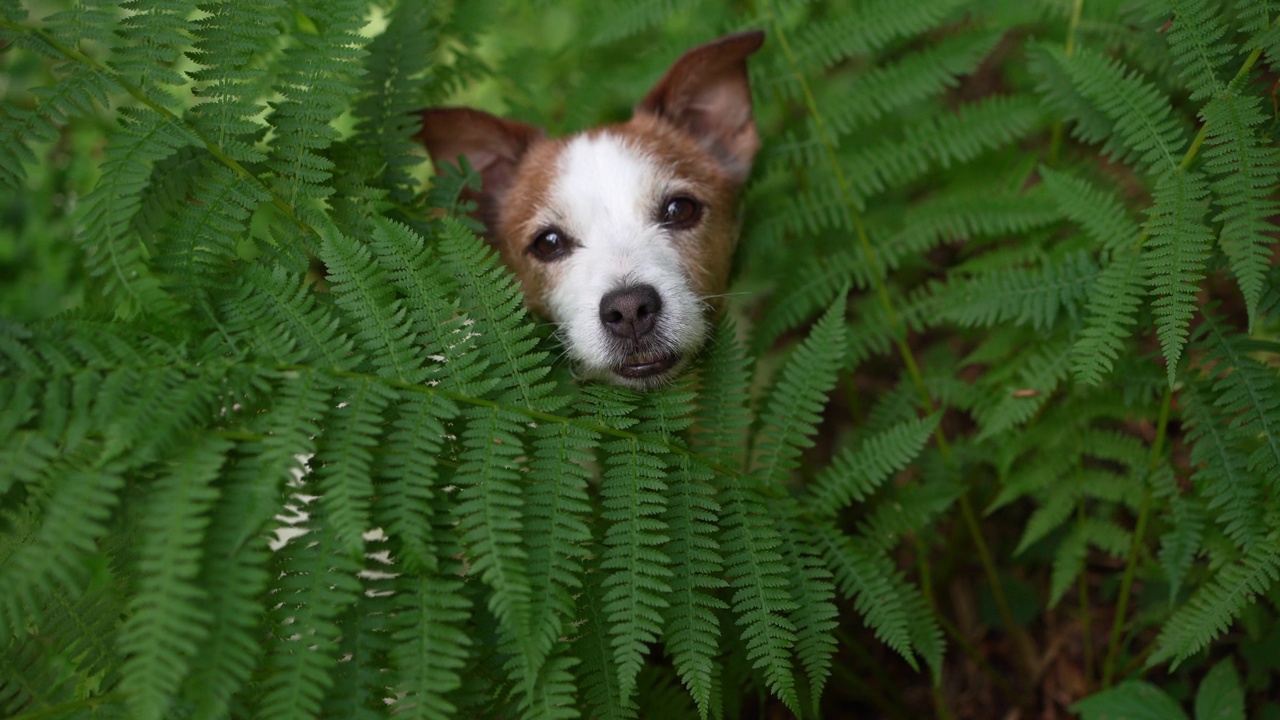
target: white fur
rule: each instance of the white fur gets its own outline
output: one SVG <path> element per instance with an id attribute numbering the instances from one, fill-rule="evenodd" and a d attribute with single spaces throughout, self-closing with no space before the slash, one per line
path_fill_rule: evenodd
<path id="1" fill-rule="evenodd" d="M 659 292 L 663 307 L 654 333 L 656 344 L 688 356 L 703 343 L 707 330 L 701 302 L 691 288 L 689 270 L 669 231 L 659 225 L 654 213 L 665 198 L 682 189 L 676 176 L 616 135 L 602 134 L 573 138 L 560 156 L 548 202 L 534 222 L 539 225 L 560 227 L 577 245 L 571 253 L 555 263 L 548 301 L 551 316 L 560 326 L 561 336 L 584 377 L 610 378 L 639 388 L 649 385 L 644 381 L 623 379 L 612 372 L 622 361 L 600 319 L 600 300 L 607 292 L 626 285 L 650 284 Z"/>

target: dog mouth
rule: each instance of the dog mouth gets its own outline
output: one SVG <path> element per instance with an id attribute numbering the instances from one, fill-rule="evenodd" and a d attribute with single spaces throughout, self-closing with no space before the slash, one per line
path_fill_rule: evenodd
<path id="1" fill-rule="evenodd" d="M 670 371 L 681 361 L 681 354 L 677 352 L 662 352 L 651 351 L 647 352 L 637 352 L 626 357 L 614 370 L 616 374 L 624 378 L 633 379 L 641 379 L 652 378 Z"/>

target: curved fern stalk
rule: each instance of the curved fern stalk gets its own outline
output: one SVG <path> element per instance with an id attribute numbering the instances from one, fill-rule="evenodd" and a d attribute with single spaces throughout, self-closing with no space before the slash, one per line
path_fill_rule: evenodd
<path id="1" fill-rule="evenodd" d="M 646 434 L 661 430 L 657 423 L 643 420 L 634 427 L 641 438 L 619 440 L 605 445 L 606 467 L 600 492 L 603 509 L 602 517 L 609 525 L 605 532 L 600 568 L 606 574 L 601 584 L 603 592 L 603 609 L 609 625 L 614 662 L 617 668 L 618 690 L 624 704 L 628 703 L 636 688 L 636 680 L 648 651 L 648 644 L 656 642 L 661 631 L 662 611 L 669 606 L 671 559 L 661 548 L 669 541 L 668 527 L 662 516 L 668 504 L 668 492 L 662 448 L 642 439 Z M 647 397 L 636 400 L 655 402 Z"/>
<path id="2" fill-rule="evenodd" d="M 280 28 L 268 18 L 278 17 L 283 4 L 280 0 L 208 0 L 198 6 L 206 15 L 193 21 L 193 41 L 187 55 L 200 66 L 189 73 L 203 101 L 191 110 L 189 118 L 204 135 L 219 146 L 226 155 L 240 163 L 257 163 L 266 158 L 254 145 L 254 137 L 262 128 L 254 119 L 263 109 L 260 99 L 267 69 L 252 62 L 274 44 Z"/>
<path id="3" fill-rule="evenodd" d="M 1242 610 L 1258 596 L 1269 591 L 1280 577 L 1280 534 L 1273 531 L 1252 547 L 1240 560 L 1221 569 L 1208 584 L 1195 593 L 1191 598 L 1163 627 L 1155 642 L 1155 649 L 1146 662 L 1148 668 L 1172 659 L 1174 667 L 1206 647 L 1215 638 L 1225 632 Z"/>
<path id="4" fill-rule="evenodd" d="M 129 603 L 119 642 L 121 650 L 127 657 L 122 668 L 121 688 L 129 697 L 130 714 L 143 720 L 167 717 L 174 696 L 208 632 L 209 613 L 205 592 L 194 582 L 200 569 L 204 531 L 209 524 L 208 512 L 218 498 L 218 491 L 213 485 L 232 443 L 205 436 L 178 453 L 169 472 L 152 487 L 142 522 L 142 537 L 138 570 L 138 589 Z"/>
<path id="5" fill-rule="evenodd" d="M 121 130 L 109 146 L 102 167 L 102 177 L 95 189 L 85 198 L 83 224 L 87 231 L 81 239 L 88 257 L 88 274 L 103 281 L 102 297 L 117 316 L 126 317 L 143 314 L 165 315 L 175 311 L 175 304 L 164 291 L 145 259 L 144 250 L 126 229 L 141 205 L 141 196 L 149 182 L 151 165 L 183 148 L 196 145 L 199 140 L 184 127 L 153 111 L 121 108 Z"/>
<path id="6" fill-rule="evenodd" d="M 311 0 L 295 7 L 295 22 L 304 24 L 305 30 L 291 34 L 296 44 L 286 50 L 275 88 L 283 97 L 274 107 L 268 121 L 277 133 L 266 165 L 276 176 L 277 193 L 291 206 L 297 206 L 305 199 L 323 199 L 334 191 L 323 183 L 331 176 L 332 162 L 320 154 L 338 138 L 338 131 L 330 125 L 344 110 L 357 87 L 354 81 L 360 71 L 358 64 L 364 55 L 363 45 L 367 41 L 358 33 L 364 21 L 366 6 L 358 0 Z"/>
<path id="7" fill-rule="evenodd" d="M 842 450 L 806 489 L 805 501 L 810 510 L 821 515 L 832 516 L 851 503 L 864 501 L 888 479 L 911 463 L 924 448 L 941 418 L 940 412 L 927 417 L 900 422 L 854 446 Z"/>
<path id="8" fill-rule="evenodd" d="M 360 567 L 331 533 L 321 505 L 311 504 L 305 509 L 309 516 L 306 534 L 291 539 L 273 555 L 279 577 L 272 582 L 274 597 L 280 604 L 273 612 L 269 622 L 271 633 L 267 646 L 266 673 L 254 706 L 254 717 L 290 720 L 318 717 L 325 691 L 332 685 L 332 672 L 337 660 L 341 628 L 336 621 L 343 609 L 354 603 L 361 588 L 356 575 Z"/>
<path id="9" fill-rule="evenodd" d="M 1168 381 L 1172 387 L 1187 336 L 1190 320 L 1196 306 L 1196 295 L 1203 279 L 1212 241 L 1212 232 L 1202 223 L 1207 205 L 1208 188 L 1198 172 L 1173 170 L 1164 174 L 1158 182 L 1154 194 L 1147 227 L 1150 236 L 1144 248 L 1143 262 L 1151 291 L 1156 297 L 1153 306 L 1159 337 L 1166 362 Z"/>

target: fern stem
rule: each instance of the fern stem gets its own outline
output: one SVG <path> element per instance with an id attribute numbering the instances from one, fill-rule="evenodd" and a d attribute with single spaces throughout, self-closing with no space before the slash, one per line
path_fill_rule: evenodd
<path id="1" fill-rule="evenodd" d="M 182 125 L 187 131 L 198 137 L 211 155 L 241 177 L 259 184 L 279 210 L 300 229 L 310 234 L 318 234 L 309 224 L 300 218 L 291 206 L 271 189 L 270 185 L 224 152 L 219 144 L 167 108 L 151 99 L 142 89 L 125 80 L 110 69 L 75 48 L 63 44 L 45 30 L 0 18 L 0 28 L 34 35 L 47 45 L 70 59 L 88 66 L 104 77 L 108 78 L 131 96 L 147 107 L 161 115 L 171 122 Z"/>
<path id="2" fill-rule="evenodd" d="M 1149 484 L 1144 476 L 1144 490 L 1136 526 L 1132 536 L 1109 639 L 1108 653 L 1104 664 L 1101 685 L 1103 689 L 1109 688 L 1114 678 L 1115 666 L 1119 656 L 1125 620 L 1138 558 L 1150 513 L 1152 495 Z M 1154 471 L 1162 456 L 1172 401 L 1172 388 L 1166 386 L 1159 415 L 1156 435 L 1146 470 L 1147 477 Z"/>
<path id="3" fill-rule="evenodd" d="M 1074 0 L 1065 40 L 1064 54 L 1070 58 L 1074 53 L 1076 37 L 1082 14 L 1083 0 Z M 1048 154 L 1048 164 L 1056 166 L 1065 134 L 1065 122 L 1060 118 L 1053 122 L 1051 127 L 1050 144 Z"/>
<path id="4" fill-rule="evenodd" d="M 1193 141 L 1178 166 L 1178 171 L 1184 171 L 1190 166 L 1206 139 L 1210 125 L 1205 121 L 1200 127 Z M 1262 53 L 1262 47 L 1258 46 L 1253 49 L 1237 72 L 1230 84 L 1235 84 L 1246 76 L 1260 58 Z M 1280 18 L 1277 18 L 1277 23 L 1280 23 Z"/>

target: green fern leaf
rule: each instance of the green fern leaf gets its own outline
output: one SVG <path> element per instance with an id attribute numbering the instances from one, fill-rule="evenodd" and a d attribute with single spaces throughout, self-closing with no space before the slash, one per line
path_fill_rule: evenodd
<path id="1" fill-rule="evenodd" d="M 456 418 L 460 411 L 453 402 L 441 395 L 433 395 L 411 397 L 396 404 L 398 411 L 383 445 L 385 453 L 380 463 L 379 474 L 384 480 L 378 485 L 374 516 L 384 519 L 386 532 L 397 544 L 397 558 L 409 573 L 436 570 L 439 559 L 432 538 L 431 519 L 436 511 L 434 503 L 443 443 L 446 433 L 444 423 Z"/>
<path id="2" fill-rule="evenodd" d="M 1150 481 L 1153 489 L 1153 496 L 1168 503 L 1168 528 L 1160 539 L 1159 562 L 1169 582 L 1169 599 L 1171 603 L 1176 600 L 1179 593 L 1204 540 L 1205 520 L 1206 512 L 1200 499 L 1190 494 L 1182 495 L 1171 467 L 1162 462 L 1151 475 Z"/>
<path id="3" fill-rule="evenodd" d="M 1083 383 L 1098 385 L 1112 369 L 1123 348 L 1123 343 L 1131 334 L 1148 279 L 1137 251 L 1118 254 L 1098 275 L 1087 302 L 1088 314 L 1078 339 L 1071 349 L 1071 366 L 1076 378 Z"/>
<path id="4" fill-rule="evenodd" d="M 1267 481 L 1248 469 L 1248 453 L 1239 438 L 1226 427 L 1227 419 L 1218 417 L 1207 388 L 1198 383 L 1188 383 L 1179 396 L 1184 405 L 1187 439 L 1191 444 L 1192 480 L 1207 502 L 1207 509 L 1213 513 L 1227 536 L 1240 548 L 1246 550 L 1259 541 L 1267 526 L 1263 501 L 1267 491 Z"/>
<path id="5" fill-rule="evenodd" d="M 891 476 L 904 468 L 919 455 L 936 428 L 941 416 L 939 412 L 927 417 L 905 421 L 840 452 L 808 488 L 808 505 L 816 514 L 833 515 L 851 503 L 863 501 Z"/>
<path id="6" fill-rule="evenodd" d="M 1049 607 L 1055 607 L 1083 571 L 1089 545 L 1113 557 L 1123 557 L 1127 551 L 1131 541 L 1131 534 L 1113 522 L 1097 518 L 1088 517 L 1075 525 L 1054 552 L 1049 599 Z"/>
<path id="7" fill-rule="evenodd" d="M 1215 638 L 1225 632 L 1235 618 L 1258 595 L 1266 593 L 1280 577 L 1280 536 L 1273 532 L 1255 545 L 1238 561 L 1226 566 L 1216 573 L 1212 580 L 1193 595 L 1186 605 L 1179 609 L 1162 628 L 1155 642 L 1155 648 L 1145 664 L 1148 668 L 1172 659 L 1175 667 L 1182 661 L 1203 649 Z"/>
<path id="8" fill-rule="evenodd" d="M 86 229 L 83 238 L 90 276 L 101 279 L 103 297 L 118 317 L 127 317 L 142 314 L 164 315 L 174 311 L 174 306 L 145 260 L 143 249 L 126 229 L 141 205 L 141 195 L 149 180 L 151 164 L 199 142 L 186 128 L 153 111 L 121 109 L 121 130 L 108 148 L 102 167 L 102 178 L 91 194 L 85 198 L 83 222 Z"/>
<path id="9" fill-rule="evenodd" d="M 122 668 L 121 689 L 128 694 L 131 714 L 142 719 L 168 717 L 171 702 L 207 634 L 210 617 L 204 592 L 194 582 L 201 566 L 201 539 L 209 522 L 207 512 L 219 495 L 213 484 L 232 444 L 206 436 L 174 458 L 172 471 L 158 481 L 150 493 L 149 505 L 142 523 L 143 536 L 138 569 L 139 587 L 128 606 L 128 616 L 121 631 L 120 648 L 128 657 Z"/>
<path id="10" fill-rule="evenodd" d="M 710 716 L 716 658 L 720 650 L 719 612 L 727 609 L 727 605 L 714 595 L 715 591 L 727 585 L 722 578 L 723 561 L 715 535 L 717 520 L 722 511 L 709 482 L 711 473 L 682 455 L 673 458 L 676 465 L 669 476 L 671 498 L 664 517 L 671 538 L 666 547 L 672 566 L 681 570 L 671 576 L 670 604 L 665 612 L 662 634 L 674 668 L 695 702 L 700 717 L 704 720 Z"/>
<path id="11" fill-rule="evenodd" d="M 1064 74 L 1076 92 L 1098 112 L 1099 116 L 1086 116 L 1087 123 L 1077 126 L 1077 133 L 1086 143 L 1107 140 L 1106 151 L 1121 160 L 1132 158 L 1141 169 L 1168 173 L 1177 169 L 1187 143 L 1183 129 L 1172 115 L 1167 96 L 1149 83 L 1138 73 L 1130 70 L 1119 60 L 1110 60 L 1090 48 L 1081 48 L 1068 57 L 1061 49 L 1049 47 L 1043 50 L 1059 72 Z"/>
<path id="12" fill-rule="evenodd" d="M 1070 710 L 1080 714 L 1082 720 L 1108 720 L 1112 718 L 1125 718 L 1133 720 L 1187 720 L 1186 714 L 1175 700 L 1156 686 L 1141 680 L 1127 680 L 1111 688 L 1094 694 L 1072 705 Z"/>
<path id="13" fill-rule="evenodd" d="M 1203 223 L 1208 192 L 1204 179 L 1196 172 L 1175 171 L 1164 174 L 1157 184 L 1147 226 L 1150 236 L 1144 249 L 1143 262 L 1151 291 L 1156 297 L 1153 307 L 1169 381 L 1172 386 L 1187 338 L 1189 322 L 1196 306 L 1196 297 L 1209 255 L 1213 235 Z"/>
<path id="14" fill-rule="evenodd" d="M 318 441 L 316 457 L 311 461 L 316 470 L 318 490 L 331 530 L 342 549 L 353 557 L 360 557 L 364 551 L 363 534 L 371 530 L 370 509 L 373 487 L 371 476 L 373 447 L 379 443 L 383 425 L 382 412 L 393 396 L 388 389 L 367 378 L 337 392 L 338 406 L 329 411 L 325 419 L 328 430 Z"/>
<path id="15" fill-rule="evenodd" d="M 1011 268 L 980 274 L 970 279 L 952 280 L 940 294 L 938 307 L 941 317 L 967 327 L 987 327 L 1008 322 L 1029 324 L 1038 331 L 1053 329 L 1061 310 L 1074 317 L 1098 274 L 1098 270 L 1092 259 L 1083 252 L 1068 256 L 1057 262 L 1047 261 L 1039 268 Z"/>
<path id="16" fill-rule="evenodd" d="M 625 704 L 635 691 L 637 677 L 650 644 L 659 638 L 663 610 L 669 606 L 671 559 L 662 548 L 669 540 L 668 527 L 663 518 L 668 502 L 668 489 L 661 449 L 638 439 L 623 439 L 605 445 L 606 467 L 600 492 L 603 509 L 602 518 L 609 524 L 604 536 L 605 549 L 599 567 L 608 574 L 602 583 L 604 607 L 608 620 L 621 697 Z M 642 435 L 657 430 L 651 420 L 634 427 Z M 632 401 L 661 403 L 647 396 Z M 641 408 L 641 414 L 656 407 Z"/>
<path id="17" fill-rule="evenodd" d="M 247 341 L 252 340 L 254 351 L 264 357 L 276 359 L 280 364 L 316 364 L 329 370 L 348 370 L 356 366 L 363 358 L 354 352 L 354 343 L 342 329 L 340 316 L 315 293 L 302 276 L 292 274 L 282 266 L 250 265 L 242 271 L 240 289 L 233 300 L 223 303 L 220 308 L 234 331 Z"/>
<path id="18" fill-rule="evenodd" d="M 1199 101 L 1221 94 L 1226 86 L 1224 79 L 1227 66 L 1233 58 L 1233 43 L 1224 41 L 1228 29 L 1221 21 L 1222 7 L 1204 0 L 1166 0 L 1146 8 L 1150 21 L 1167 23 L 1167 29 L 1162 34 L 1172 51 L 1175 64 L 1191 89 L 1190 100 Z"/>
<path id="19" fill-rule="evenodd" d="M 1049 194 L 1066 216 L 1082 228 L 1098 247 L 1112 252 L 1133 246 L 1139 236 L 1139 229 L 1124 206 L 1118 201 L 1116 192 L 1108 192 L 1072 173 L 1057 171 L 1045 166 L 1040 166 L 1039 174 Z"/>
<path id="20" fill-rule="evenodd" d="M 700 373 L 702 383 L 696 420 L 692 434 L 696 450 L 710 461 L 733 470 L 740 470 L 743 465 L 743 449 L 746 445 L 745 432 L 753 419 L 746 405 L 749 394 L 751 363 L 736 337 L 736 328 L 730 319 L 718 323 Z"/>
<path id="21" fill-rule="evenodd" d="M 25 178 L 24 165 L 32 165 L 38 162 L 30 146 L 51 141 L 56 138 L 62 127 L 74 117 L 89 115 L 98 107 L 107 107 L 110 82 L 107 77 L 92 67 L 74 66 L 55 83 L 32 89 L 32 108 L 21 108 L 15 103 L 6 103 L 0 119 L 0 185 L 16 190 L 22 187 Z"/>
<path id="22" fill-rule="evenodd" d="M 125 12 L 116 28 L 122 40 L 111 57 L 111 64 L 124 79 L 149 94 L 158 94 L 167 90 L 161 85 L 182 86 L 185 80 L 174 68 L 188 42 L 190 9 L 186 3 L 175 0 L 129 0 L 120 5 Z"/>
<path id="23" fill-rule="evenodd" d="M 446 720 L 457 717 L 457 708 L 447 697 L 462 686 L 462 674 L 472 641 L 465 629 L 470 607 L 460 580 L 445 574 L 408 573 L 397 579 L 396 612 L 391 637 L 394 642 L 391 657 L 398 671 L 393 687 L 406 694 L 394 703 L 395 715 L 418 720 Z"/>
<path id="24" fill-rule="evenodd" d="M 360 568 L 329 530 L 321 506 L 311 505 L 306 508 L 310 516 L 306 534 L 292 539 L 274 554 L 279 576 L 273 583 L 279 603 L 270 622 L 272 632 L 267 649 L 266 674 L 255 707 L 257 716 L 291 720 L 318 717 L 325 692 L 333 683 L 332 673 L 338 658 L 337 652 L 342 631 L 337 619 L 342 610 L 352 604 L 361 590 L 356 574 Z"/>
<path id="25" fill-rule="evenodd" d="M 1247 471 L 1271 487 L 1280 482 L 1280 382 L 1274 370 L 1248 354 L 1256 348 L 1250 340 L 1228 332 L 1212 314 L 1204 315 L 1205 341 L 1209 361 L 1216 358 L 1224 369 L 1231 369 L 1213 382 L 1214 405 L 1225 417 L 1230 417 L 1229 426 L 1235 438 L 1250 438 L 1255 447 L 1248 459 Z M 1265 349 L 1274 352 L 1274 345 L 1265 345 Z"/>
<path id="26" fill-rule="evenodd" d="M 828 395 L 835 386 L 838 372 L 843 361 L 846 301 L 843 292 L 815 326 L 812 332 L 788 361 L 767 401 L 752 458 L 752 478 L 759 484 L 779 483 L 795 466 L 795 460 L 803 448 L 811 446 L 809 438 L 815 431 Z"/>
<path id="27" fill-rule="evenodd" d="M 814 716 L 821 716 L 820 699 L 831 670 L 831 660 L 837 649 L 833 631 L 839 626 L 837 609 L 834 603 L 835 591 L 832 575 L 821 558 L 814 554 L 819 545 L 810 526 L 798 521 L 792 512 L 792 521 L 787 523 L 783 531 L 785 556 L 791 569 L 791 594 L 798 607 L 789 616 L 796 627 L 795 657 L 806 673 Z"/>
<path id="28" fill-rule="evenodd" d="M 798 34 L 795 41 L 797 69 L 805 72 L 821 70 L 847 58 L 872 52 L 900 38 L 909 37 L 942 24 L 963 4 L 960 0 L 931 0 L 915 3 L 906 8 L 887 0 L 873 0 L 862 5 L 857 13 L 852 13 L 847 16 L 828 18 L 825 22 L 817 23 Z"/>
<path id="29" fill-rule="evenodd" d="M 1222 223 L 1219 241 L 1230 262 L 1246 302 L 1251 328 L 1258 314 L 1258 305 L 1263 291 L 1276 227 L 1272 221 L 1280 206 L 1274 199 L 1276 187 L 1280 182 L 1280 166 L 1275 149 L 1261 138 L 1258 131 L 1265 121 L 1261 98 L 1240 95 L 1237 82 L 1231 88 L 1218 94 L 1202 108 L 1200 115 L 1208 131 L 1204 160 L 1205 170 L 1211 175 L 1210 184 L 1221 211 L 1213 219 Z"/>
<path id="30" fill-rule="evenodd" d="M 637 717 L 637 707 L 635 698 L 626 696 L 622 693 L 608 621 L 605 617 L 602 582 L 605 578 L 600 572 L 592 572 L 587 575 L 579 602 L 578 616 L 583 620 L 582 631 L 574 643 L 575 655 L 583 660 L 582 678 L 585 698 L 592 711 L 591 716 L 607 720 L 626 720 Z"/>

